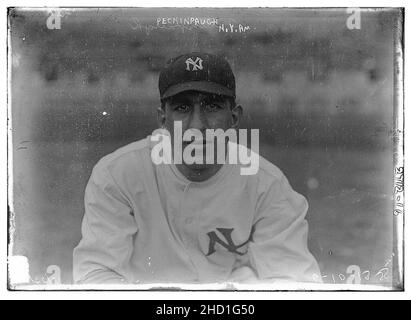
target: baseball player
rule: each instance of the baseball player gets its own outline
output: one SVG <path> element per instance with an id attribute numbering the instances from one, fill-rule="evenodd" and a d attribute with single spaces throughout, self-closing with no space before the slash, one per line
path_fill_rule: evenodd
<path id="1" fill-rule="evenodd" d="M 85 191 L 85 213 L 82 224 L 82 239 L 74 251 L 74 281 L 78 283 L 202 283 L 231 281 L 265 283 L 279 281 L 306 282 L 318 281 L 320 272 L 316 261 L 307 248 L 307 237 L 308 227 L 305 217 L 308 207 L 306 199 L 292 189 L 287 179 L 277 167 L 263 158 L 259 157 L 259 170 L 254 175 L 241 175 L 241 164 L 202 163 L 154 164 L 151 155 L 154 145 L 150 137 L 130 144 L 101 159 L 94 168 Z M 221 57 L 204 53 L 188 53 L 170 60 L 160 74 L 159 83 L 161 106 L 158 110 L 159 126 L 174 136 L 174 124 L 180 121 L 183 130 L 234 129 L 238 128 L 243 109 L 236 102 L 235 78 L 227 61 Z M 182 147 L 190 146 L 190 141 L 182 141 Z"/>

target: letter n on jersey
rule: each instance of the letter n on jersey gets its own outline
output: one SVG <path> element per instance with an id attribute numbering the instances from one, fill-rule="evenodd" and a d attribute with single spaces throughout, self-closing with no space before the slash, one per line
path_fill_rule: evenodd
<path id="1" fill-rule="evenodd" d="M 254 229 L 254 227 L 252 231 L 248 240 L 238 245 L 234 244 L 233 240 L 231 235 L 234 229 L 235 228 L 215 228 L 222 236 L 224 240 L 220 238 L 218 234 L 214 231 L 208 232 L 207 234 L 209 238 L 209 248 L 207 256 L 209 256 L 216 252 L 215 247 L 217 243 L 224 247 L 230 252 L 242 255 L 246 254 L 246 252 L 241 252 L 237 250 L 245 246 L 248 242 L 252 241 L 252 237 Z"/>

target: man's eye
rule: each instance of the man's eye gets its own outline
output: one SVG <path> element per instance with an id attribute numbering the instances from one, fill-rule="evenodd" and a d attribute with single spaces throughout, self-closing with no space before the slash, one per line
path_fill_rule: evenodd
<path id="1" fill-rule="evenodd" d="M 188 112 L 190 108 L 189 107 L 188 105 L 179 105 L 175 107 L 174 110 L 180 112 Z"/>
<path id="2" fill-rule="evenodd" d="M 220 110 L 221 108 L 222 107 L 217 104 L 206 104 L 207 105 L 205 107 L 206 111 L 210 112 L 214 112 Z"/>

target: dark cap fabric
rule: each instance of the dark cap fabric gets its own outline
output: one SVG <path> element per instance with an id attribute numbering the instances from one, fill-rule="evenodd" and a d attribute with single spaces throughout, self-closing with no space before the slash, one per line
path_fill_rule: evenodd
<path id="1" fill-rule="evenodd" d="M 211 54 L 194 52 L 187 54 L 181 55 L 168 61 L 165 67 L 161 72 L 159 78 L 159 84 L 160 98 L 163 99 L 170 97 L 184 91 L 190 91 L 192 90 L 223 95 L 235 98 L 235 78 L 229 63 L 223 57 Z"/>

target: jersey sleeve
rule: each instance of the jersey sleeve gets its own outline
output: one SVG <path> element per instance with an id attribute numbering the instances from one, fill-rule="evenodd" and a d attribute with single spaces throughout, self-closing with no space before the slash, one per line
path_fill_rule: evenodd
<path id="1" fill-rule="evenodd" d="M 137 225 L 132 212 L 131 206 L 126 198 L 121 192 L 107 168 L 97 166 L 94 169 L 86 188 L 85 195 L 85 212 L 82 224 L 82 238 L 79 244 L 75 249 L 73 253 L 73 276 L 75 283 L 91 283 L 95 284 L 104 283 L 126 283 L 131 281 L 130 261 L 133 251 L 133 237 L 138 231 Z"/>
<path id="2" fill-rule="evenodd" d="M 308 204 L 305 198 L 293 190 L 289 184 L 285 176 L 281 174 L 281 177 L 272 182 L 261 195 L 258 199 L 256 217 L 254 227 L 255 229 L 252 241 L 249 246 L 250 261 L 260 280 L 264 279 L 268 280 L 302 282 L 317 282 L 321 279 L 318 265 L 315 259 L 309 251 L 307 246 L 308 224 L 305 218 L 308 208 Z"/>

